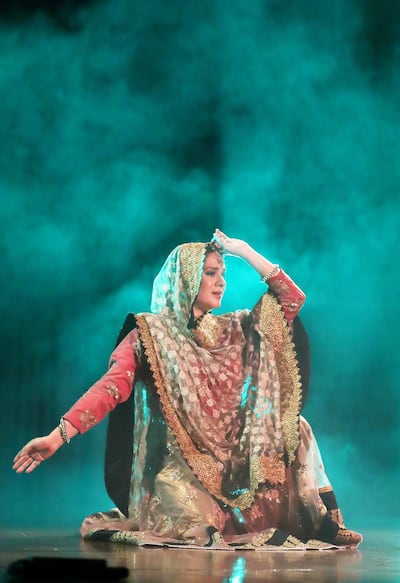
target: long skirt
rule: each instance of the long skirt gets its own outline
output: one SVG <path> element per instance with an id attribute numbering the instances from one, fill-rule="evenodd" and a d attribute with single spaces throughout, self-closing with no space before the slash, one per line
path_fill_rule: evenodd
<path id="1" fill-rule="evenodd" d="M 132 492 L 129 516 L 124 516 L 117 508 L 107 512 L 98 512 L 87 517 L 82 524 L 81 533 L 85 539 L 90 539 L 141 545 L 204 547 L 227 550 L 246 549 L 270 550 L 279 549 L 320 549 L 358 546 L 362 539 L 360 535 L 345 528 L 332 488 L 325 471 L 319 448 L 311 428 L 302 416 L 300 422 L 301 439 L 296 460 L 286 471 L 286 483 L 277 485 L 264 485 L 260 487 L 251 506 L 244 510 L 223 504 L 208 493 L 198 480 L 185 461 L 178 447 L 170 446 L 162 467 L 155 478 L 152 493 L 143 491 L 143 486 L 137 483 L 134 489 L 142 488 L 142 492 Z"/>

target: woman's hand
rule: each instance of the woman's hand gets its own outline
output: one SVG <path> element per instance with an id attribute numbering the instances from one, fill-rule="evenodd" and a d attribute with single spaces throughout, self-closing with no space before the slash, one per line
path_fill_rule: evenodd
<path id="1" fill-rule="evenodd" d="M 249 251 L 250 247 L 247 242 L 243 240 L 229 237 L 219 229 L 216 229 L 213 235 L 212 242 L 224 253 L 230 254 L 235 256 L 244 258 Z"/>
<path id="2" fill-rule="evenodd" d="M 57 427 L 49 435 L 33 439 L 26 444 L 15 457 L 13 461 L 13 468 L 18 474 L 23 472 L 30 473 L 33 471 L 39 466 L 41 462 L 52 456 L 63 444 L 62 437 Z"/>
<path id="3" fill-rule="evenodd" d="M 219 248 L 221 252 L 233 255 L 243 259 L 258 272 L 262 279 L 280 270 L 278 265 L 272 263 L 253 249 L 248 243 L 242 240 L 229 237 L 219 229 L 216 229 L 213 236 L 212 243 Z"/>

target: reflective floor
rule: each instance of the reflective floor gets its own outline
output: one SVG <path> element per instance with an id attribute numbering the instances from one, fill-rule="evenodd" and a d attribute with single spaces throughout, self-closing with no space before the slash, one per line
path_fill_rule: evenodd
<path id="1" fill-rule="evenodd" d="M 0 574 L 3 582 L 9 580 L 7 569 L 14 561 L 31 557 L 95 559 L 105 559 L 110 567 L 123 566 L 129 570 L 128 577 L 120 581 L 143 583 L 158 582 L 179 583 L 210 582 L 239 583 L 257 581 L 280 583 L 400 583 L 400 532 L 371 530 L 364 533 L 364 541 L 359 550 L 319 551 L 285 551 L 267 552 L 245 551 L 236 552 L 128 547 L 127 545 L 88 542 L 82 541 L 76 532 L 55 533 L 48 531 L 12 531 L 2 530 L 0 534 Z M 81 569 L 78 564 L 76 577 L 57 577 L 55 573 L 49 581 L 88 581 L 80 575 Z"/>

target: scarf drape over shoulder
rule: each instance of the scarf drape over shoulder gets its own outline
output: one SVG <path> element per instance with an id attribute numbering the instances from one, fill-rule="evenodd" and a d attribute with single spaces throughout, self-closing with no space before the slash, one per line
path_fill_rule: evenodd
<path id="1" fill-rule="evenodd" d="M 276 484 L 285 482 L 285 467 L 294 461 L 299 441 L 299 414 L 301 403 L 301 385 L 291 331 L 276 298 L 269 292 L 263 295 L 253 310 L 242 310 L 219 316 L 208 313 L 194 330 L 188 328 L 192 307 L 200 286 L 207 245 L 202 243 L 190 243 L 179 246 L 170 254 L 154 282 L 151 313 L 136 314 L 136 321 L 142 346 L 148 361 L 165 420 L 191 469 L 208 492 L 224 503 L 243 509 L 251 505 L 258 487 L 265 483 Z"/>

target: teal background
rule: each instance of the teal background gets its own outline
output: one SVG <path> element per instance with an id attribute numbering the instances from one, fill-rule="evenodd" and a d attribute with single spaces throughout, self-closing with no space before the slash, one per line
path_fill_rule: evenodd
<path id="1" fill-rule="evenodd" d="M 77 527 L 84 515 L 111 507 L 103 485 L 104 423 L 73 442 L 29 476 L 12 473 L 12 457 L 28 439 L 52 430 L 62 413 L 103 373 L 125 314 L 149 308 L 152 281 L 168 252 L 180 242 L 209 239 L 217 225 L 232 236 L 243 238 L 272 260 L 280 263 L 308 295 L 301 315 L 311 338 L 313 367 L 311 393 L 305 412 L 318 438 L 328 472 L 349 526 L 357 528 L 399 525 L 399 305 L 400 67 L 399 4 L 388 0 L 337 0 L 328 3 L 302 0 L 200 1 L 124 0 L 81 2 L 5 2 L 0 9 L 0 207 L 1 327 L 0 489 L 2 496 L 0 527 Z M 223 308 L 251 307 L 263 289 L 258 276 L 238 260 L 228 258 L 228 287 Z"/>

